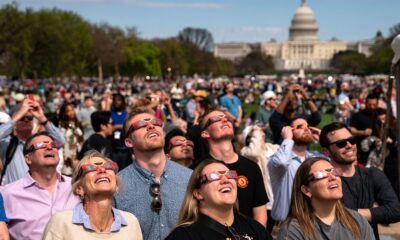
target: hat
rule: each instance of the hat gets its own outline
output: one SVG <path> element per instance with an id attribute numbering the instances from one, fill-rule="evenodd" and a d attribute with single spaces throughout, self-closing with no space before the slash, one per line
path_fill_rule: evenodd
<path id="1" fill-rule="evenodd" d="M 394 52 L 394 56 L 392 62 L 392 64 L 397 64 L 397 63 L 400 59 L 400 34 L 396 36 L 393 40 L 391 44 L 391 46 Z"/>
<path id="2" fill-rule="evenodd" d="M 277 98 L 276 97 L 276 94 L 272 91 L 267 91 L 265 92 L 264 92 L 261 98 L 261 100 L 260 104 L 263 105 L 265 104 L 265 101 L 273 97 Z"/>
<path id="3" fill-rule="evenodd" d="M 21 93 L 17 93 L 14 97 L 14 99 L 18 102 L 22 102 L 24 100 L 25 96 L 25 95 Z"/>
<path id="4" fill-rule="evenodd" d="M 208 94 L 207 93 L 205 90 L 197 90 L 194 95 L 197 97 L 203 97 L 203 98 L 207 97 Z"/>
<path id="5" fill-rule="evenodd" d="M 243 130 L 242 133 L 243 141 L 246 141 L 247 139 L 247 138 L 252 131 L 254 127 L 254 125 L 248 125 L 250 126 L 246 126 Z"/>
<path id="6" fill-rule="evenodd" d="M 6 123 L 11 120 L 10 116 L 6 113 L 4 112 L 0 112 L 0 124 Z"/>

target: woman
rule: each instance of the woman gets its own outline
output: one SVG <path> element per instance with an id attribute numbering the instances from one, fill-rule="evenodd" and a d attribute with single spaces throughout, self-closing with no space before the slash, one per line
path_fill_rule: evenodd
<path id="1" fill-rule="evenodd" d="M 272 239 L 264 227 L 256 221 L 250 218 L 240 214 L 235 209 L 237 197 L 237 175 L 236 171 L 230 170 L 223 162 L 212 159 L 206 159 L 200 163 L 193 172 L 189 181 L 184 201 L 180 212 L 177 226 L 165 240 L 172 240 L 176 239 L 195 240 L 248 239 Z"/>
<path id="2" fill-rule="evenodd" d="M 316 157 L 307 159 L 301 164 L 296 173 L 294 180 L 290 210 L 288 218 L 282 226 L 277 239 L 309 239 L 313 240 L 320 239 L 363 239 L 361 240 L 375 239 L 372 229 L 367 221 L 361 215 L 354 211 L 345 208 L 341 202 L 342 195 L 341 170 L 333 167 L 327 159 L 319 158 Z"/>
<path id="3" fill-rule="evenodd" d="M 67 103 L 62 105 L 60 109 L 59 116 L 59 125 L 62 132 L 66 141 L 63 147 L 64 165 L 61 171 L 63 175 L 71 176 L 74 169 L 78 162 L 77 157 L 77 153 L 81 150 L 83 139 L 83 133 L 81 129 L 81 126 L 77 118 L 75 110 L 75 105 L 71 103 Z"/>
<path id="4" fill-rule="evenodd" d="M 82 199 L 82 203 L 79 204 L 72 210 L 57 213 L 50 219 L 43 236 L 42 240 L 61 239 L 122 239 L 142 239 L 142 235 L 138 220 L 132 214 L 116 209 L 112 207 L 112 199 L 114 194 L 118 191 L 119 183 L 116 173 L 118 168 L 116 164 L 112 161 L 96 151 L 91 151 L 80 161 L 74 172 L 72 180 L 72 187 L 73 193 L 77 195 Z"/>
<path id="5" fill-rule="evenodd" d="M 279 145 L 265 142 L 265 132 L 257 125 L 250 125 L 245 128 L 242 133 L 242 136 L 245 143 L 244 147 L 240 150 L 240 154 L 245 157 L 257 163 L 261 170 L 263 176 L 264 184 L 269 201 L 267 204 L 267 211 L 268 217 L 267 226 L 267 230 L 271 232 L 275 222 L 271 216 L 271 211 L 273 204 L 273 194 L 271 184 L 270 176 L 269 172 L 267 168 L 268 162 L 268 158 L 275 153 L 278 149 Z"/>

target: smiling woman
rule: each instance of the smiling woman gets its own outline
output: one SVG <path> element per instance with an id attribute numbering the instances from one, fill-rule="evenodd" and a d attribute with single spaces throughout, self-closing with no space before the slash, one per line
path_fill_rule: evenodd
<path id="1" fill-rule="evenodd" d="M 193 172 L 189 181 L 184 201 L 181 208 L 177 226 L 165 240 L 183 239 L 195 240 L 209 240 L 232 239 L 236 240 L 243 239 L 272 239 L 264 227 L 256 221 L 241 214 L 237 213 L 237 182 L 238 176 L 236 171 L 230 170 L 225 163 L 214 159 L 206 159 L 199 164 Z"/>
<path id="2" fill-rule="evenodd" d="M 358 213 L 352 210 L 346 209 L 341 202 L 342 195 L 341 170 L 333 167 L 327 159 L 319 157 L 314 157 L 305 160 L 300 166 L 297 171 L 294 179 L 289 217 L 281 227 L 278 239 L 308 239 L 312 240 L 321 239 L 374 239 L 373 231 L 366 220 Z"/>
<path id="3" fill-rule="evenodd" d="M 118 190 L 120 182 L 116 174 L 118 170 L 117 164 L 100 153 L 96 151 L 91 151 L 80 161 L 73 174 L 72 183 L 73 193 L 81 198 L 82 202 L 72 210 L 58 213 L 52 217 L 47 226 L 43 236 L 43 240 L 58 239 L 122 239 L 142 239 L 142 233 L 138 221 L 135 216 L 129 213 L 116 209 L 112 207 L 112 200 L 113 196 Z"/>

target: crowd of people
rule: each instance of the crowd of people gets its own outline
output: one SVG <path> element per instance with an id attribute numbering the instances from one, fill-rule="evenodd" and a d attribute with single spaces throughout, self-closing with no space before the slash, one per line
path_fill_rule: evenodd
<path id="1" fill-rule="evenodd" d="M 14 81 L 4 81 L 0 93 L 0 239 L 176 239 L 379 239 L 378 224 L 388 224 L 400 221 L 400 208 L 397 163 L 395 114 L 386 115 L 389 103 L 395 110 L 395 91 L 391 99 L 386 99 L 387 82 L 340 78 L 334 79 L 319 76 L 311 80 L 293 79 L 256 79 L 252 78 L 224 80 L 182 79 L 175 82 L 135 79 L 107 80 L 101 83 L 91 80 L 65 82 L 59 79 L 35 81 L 24 84 Z M 319 129 L 324 112 L 331 113 L 332 119 Z M 387 120 L 391 130 L 384 128 Z"/>

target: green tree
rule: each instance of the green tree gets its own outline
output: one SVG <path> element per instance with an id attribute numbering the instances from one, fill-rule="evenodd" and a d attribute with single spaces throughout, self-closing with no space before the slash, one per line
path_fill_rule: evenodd
<path id="1" fill-rule="evenodd" d="M 132 76 L 138 75 L 139 76 L 143 76 L 147 75 L 154 76 L 161 76 L 161 69 L 159 59 L 160 54 L 160 50 L 155 46 L 151 43 L 140 40 L 131 39 L 126 44 L 124 51 L 125 62 L 121 68 L 124 74 Z"/>
<path id="2" fill-rule="evenodd" d="M 159 61 L 162 68 L 162 75 L 167 76 L 168 74 L 177 75 L 184 75 L 188 74 L 189 66 L 186 60 L 185 56 L 185 52 L 182 45 L 174 38 L 170 38 L 168 39 L 164 39 L 154 40 L 154 44 L 160 49 L 160 56 Z M 169 67 L 171 72 L 167 72 Z M 174 76 L 169 76 L 172 77 Z"/>
<path id="3" fill-rule="evenodd" d="M 271 73 L 274 71 L 274 67 L 273 58 L 269 55 L 266 56 L 261 50 L 259 46 L 252 46 L 252 51 L 237 63 L 237 70 L 239 74 L 243 75 L 248 74 L 266 74 Z"/>
<path id="4" fill-rule="evenodd" d="M 365 73 L 366 61 L 367 60 L 365 55 L 357 52 L 355 51 L 347 50 L 349 51 L 341 51 L 335 54 L 331 62 L 331 66 L 340 73 L 360 74 L 364 74 Z"/>

